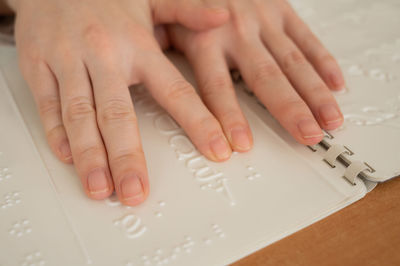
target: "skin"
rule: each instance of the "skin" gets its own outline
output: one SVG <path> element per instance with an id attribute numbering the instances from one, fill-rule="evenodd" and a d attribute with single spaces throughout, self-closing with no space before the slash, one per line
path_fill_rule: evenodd
<path id="1" fill-rule="evenodd" d="M 38 1 L 20 0 L 9 3 L 16 11 L 16 40 L 22 74 L 30 87 L 36 102 L 50 146 L 56 155 L 65 163 L 74 163 L 88 197 L 95 199 L 105 199 L 115 190 L 121 202 L 127 205 L 136 205 L 144 201 L 149 193 L 149 180 L 134 109 L 127 86 L 143 83 L 153 95 L 159 95 L 158 101 L 184 128 L 192 128 L 197 123 L 205 134 L 201 136 L 190 134 L 198 148 L 210 158 L 216 158 L 209 143 L 218 139 L 229 147 L 218 122 L 203 103 L 193 88 L 167 59 L 164 55 L 153 33 L 154 26 L 160 23 L 180 23 L 194 30 L 201 30 L 220 25 L 228 20 L 230 14 L 224 9 L 208 8 L 196 0 L 171 1 L 125 0 L 116 1 L 102 0 L 36 0 Z M 153 73 L 161 73 L 154 77 Z"/>
<path id="2" fill-rule="evenodd" d="M 318 143 L 324 137 L 321 129 L 332 130 L 343 124 L 343 116 L 330 90 L 342 90 L 345 86 L 344 78 L 338 65 L 333 57 L 298 16 L 285 0 L 223 0 L 217 2 L 229 10 L 231 19 L 228 23 L 218 28 L 203 32 L 194 32 L 177 25 L 168 28 L 171 43 L 186 55 L 195 71 L 203 100 L 221 124 L 227 137 L 238 151 L 247 150 L 251 143 L 251 135 L 247 122 L 240 109 L 233 88 L 228 69 L 239 69 L 247 85 L 287 131 L 300 143 L 310 145 Z M 234 137 L 238 137 L 237 146 L 235 144 Z"/>
<path id="3" fill-rule="evenodd" d="M 233 67 L 239 69 L 248 85 L 284 127 L 301 143 L 309 145 L 318 143 L 322 138 L 321 128 L 334 129 L 342 123 L 343 118 L 329 89 L 340 89 L 346 86 L 337 63 L 284 0 L 173 0 L 122 0 L 118 1 L 98 0 L 36 0 L 9 0 L 9 4 L 17 12 L 16 38 L 21 70 L 32 91 L 52 150 L 64 163 L 74 163 L 87 195 L 94 199 L 105 199 L 115 190 L 121 202 L 127 205 L 137 205 L 144 201 L 149 192 L 149 180 L 133 106 L 127 86 L 143 83 L 161 106 L 165 108 L 182 127 L 199 150 L 210 160 L 223 161 L 229 158 L 233 150 L 243 152 L 250 150 L 253 142 L 249 126 L 238 105 L 228 70 Z M 163 54 L 160 45 L 167 48 L 168 42 L 186 54 L 194 69 L 200 85 L 201 98 Z M 157 25 L 169 23 L 166 29 Z"/>

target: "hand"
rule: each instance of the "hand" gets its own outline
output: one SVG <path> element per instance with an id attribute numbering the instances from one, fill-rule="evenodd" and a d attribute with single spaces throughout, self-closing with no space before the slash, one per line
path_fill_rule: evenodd
<path id="1" fill-rule="evenodd" d="M 247 123 L 237 103 L 228 69 L 233 68 L 239 69 L 247 85 L 287 131 L 300 143 L 310 145 L 318 143 L 324 137 L 321 128 L 329 130 L 339 127 L 343 121 L 343 117 L 335 100 L 329 89 L 334 90 L 342 90 L 345 85 L 342 74 L 334 58 L 323 46 L 285 0 L 222 0 L 217 3 L 224 4 L 231 14 L 230 22 L 218 28 L 204 32 L 194 32 L 179 26 L 168 26 L 170 40 L 175 47 L 185 53 L 194 69 L 204 102 L 220 122 L 227 137 L 234 149 L 240 151 L 250 149 L 252 138 Z"/>
<path id="2" fill-rule="evenodd" d="M 197 31 L 220 25 L 228 20 L 229 16 L 227 10 L 203 7 L 197 0 L 153 0 L 121 0 L 117 1 L 101 0 L 36 0 L 10 0 L 11 5 L 17 12 L 16 31 L 16 38 L 21 70 L 34 95 L 50 146 L 56 155 L 66 163 L 74 163 L 87 195 L 94 199 L 102 199 L 108 197 L 115 189 L 122 203 L 130 205 L 135 205 L 143 201 L 149 193 L 149 181 L 135 114 L 128 88 L 131 84 L 144 83 L 160 104 L 184 127 L 192 129 L 192 137 L 204 153 L 213 156 L 210 146 L 210 137 L 219 138 L 224 145 L 223 134 L 218 123 L 204 105 L 193 89 L 167 59 L 163 54 L 153 34 L 153 28 L 155 24 L 177 22 Z"/>

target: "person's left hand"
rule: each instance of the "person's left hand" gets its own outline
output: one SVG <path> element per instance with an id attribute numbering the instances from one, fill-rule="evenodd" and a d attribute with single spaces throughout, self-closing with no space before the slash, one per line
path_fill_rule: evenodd
<path id="1" fill-rule="evenodd" d="M 217 3 L 224 5 L 230 11 L 231 21 L 219 28 L 202 32 L 194 32 L 175 25 L 167 28 L 170 41 L 174 47 L 185 53 L 193 67 L 198 81 L 200 93 L 207 106 L 220 122 L 225 133 L 233 148 L 238 151 L 251 149 L 252 139 L 248 124 L 239 107 L 233 88 L 228 68 L 239 69 L 247 85 L 280 123 L 299 143 L 312 145 L 321 141 L 323 134 L 321 128 L 331 130 L 341 126 L 343 117 L 330 90 L 342 90 L 345 85 L 342 74 L 336 61 L 304 23 L 285 0 L 222 0 Z"/>

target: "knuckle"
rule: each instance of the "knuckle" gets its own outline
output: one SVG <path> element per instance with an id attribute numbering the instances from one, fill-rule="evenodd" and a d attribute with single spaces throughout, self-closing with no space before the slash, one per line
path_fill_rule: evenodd
<path id="1" fill-rule="evenodd" d="M 270 61 L 261 61 L 263 62 L 256 63 L 255 66 L 253 79 L 253 83 L 254 87 L 257 87 L 257 85 L 264 85 L 269 79 L 281 77 L 283 74 L 281 70 L 274 62 Z"/>
<path id="2" fill-rule="evenodd" d="M 323 53 L 317 57 L 317 60 L 323 64 L 337 64 L 336 60 L 331 54 L 327 53 Z"/>
<path id="3" fill-rule="evenodd" d="M 315 85 L 310 87 L 309 91 L 307 91 L 308 94 L 313 95 L 322 95 L 328 93 L 330 93 L 328 88 L 323 82 L 319 82 Z"/>
<path id="4" fill-rule="evenodd" d="M 57 96 L 56 98 L 55 96 L 53 97 L 43 97 L 43 98 L 38 100 L 38 108 L 40 116 L 44 117 L 48 115 L 48 114 L 61 113 L 61 105 L 60 101 Z"/>
<path id="5" fill-rule="evenodd" d="M 215 132 L 215 129 L 219 127 L 219 124 L 215 118 L 211 115 L 207 115 L 207 116 L 197 119 L 193 119 L 190 125 L 189 124 L 190 129 L 191 129 L 195 131 L 199 131 L 199 128 L 201 131 L 208 132 Z"/>
<path id="6" fill-rule="evenodd" d="M 39 50 L 36 45 L 27 45 L 23 50 L 21 53 L 21 59 L 22 61 L 26 61 L 32 64 L 35 64 L 40 63 L 43 61 L 41 52 Z"/>
<path id="7" fill-rule="evenodd" d="M 167 87 L 167 93 L 166 98 L 170 101 L 179 101 L 185 98 L 188 98 L 193 97 L 197 95 L 195 91 L 189 83 L 183 79 L 178 79 L 173 82 Z"/>
<path id="8" fill-rule="evenodd" d="M 287 99 L 280 102 L 282 103 L 277 106 L 276 114 L 277 113 L 280 117 L 284 118 L 293 117 L 300 113 L 304 113 L 304 111 L 307 107 L 304 101 L 300 99 Z"/>
<path id="9" fill-rule="evenodd" d="M 60 139 L 58 137 L 59 135 L 64 133 L 64 126 L 61 124 L 60 124 L 56 126 L 48 130 L 47 129 L 46 136 L 49 141 L 56 140 Z"/>
<path id="10" fill-rule="evenodd" d="M 54 65 L 55 62 L 60 63 L 56 61 L 66 62 L 70 62 L 72 58 L 76 58 L 78 54 L 71 41 L 67 40 L 63 37 L 55 37 L 55 43 L 54 47 L 53 47 L 46 52 L 46 55 L 50 62 Z"/>
<path id="11" fill-rule="evenodd" d="M 125 100 L 119 99 L 111 99 L 106 102 L 99 108 L 98 115 L 98 122 L 103 125 L 118 122 L 131 122 L 136 123 L 136 116 L 133 110 L 132 105 Z"/>
<path id="12" fill-rule="evenodd" d="M 306 60 L 304 56 L 300 51 L 296 50 L 292 50 L 285 54 L 282 59 L 282 67 L 286 70 L 291 69 L 289 68 L 297 67 L 306 63 Z"/>
<path id="13" fill-rule="evenodd" d="M 243 12 L 243 8 L 241 3 L 239 2 L 241 1 L 231 1 L 230 6 L 231 11 L 233 15 L 232 16 L 232 24 L 234 31 L 238 35 L 240 39 L 245 40 L 250 36 L 250 32 L 249 31 L 257 28 L 257 21 L 251 13 L 247 12 Z"/>
<path id="14" fill-rule="evenodd" d="M 223 112 L 220 117 L 222 123 L 222 121 L 228 122 L 226 121 L 242 121 L 242 117 L 243 117 L 241 112 L 240 109 L 228 109 Z"/>
<path id="15" fill-rule="evenodd" d="M 35 66 L 41 66 L 43 65 L 45 61 L 42 54 L 39 50 L 36 45 L 28 45 L 28 46 L 21 49 L 20 55 L 18 59 L 18 63 L 23 74 L 25 76 L 32 72 L 32 67 Z"/>
<path id="16" fill-rule="evenodd" d="M 131 34 L 128 34 L 128 36 L 129 40 L 144 51 L 152 51 L 152 52 L 156 51 L 160 51 L 160 48 L 157 41 L 156 40 L 153 35 L 150 34 L 148 29 L 142 26 L 135 23 L 129 22 L 124 24 L 126 31 Z"/>
<path id="17" fill-rule="evenodd" d="M 110 165 L 114 165 L 128 164 L 131 165 L 133 161 L 136 165 L 140 164 L 145 165 L 145 162 L 143 150 L 139 149 L 137 150 L 133 150 L 119 151 L 117 155 L 110 156 Z"/>
<path id="18" fill-rule="evenodd" d="M 82 34 L 83 38 L 86 42 L 88 46 L 98 52 L 101 52 L 101 54 L 110 52 L 112 48 L 112 44 L 111 39 L 105 29 L 101 24 L 96 22 L 93 22 L 84 27 Z"/>
<path id="19" fill-rule="evenodd" d="M 206 81 L 201 87 L 201 93 L 203 98 L 206 99 L 211 99 L 216 96 L 222 91 L 220 90 L 226 90 L 226 89 L 231 87 L 231 81 L 225 77 L 221 75 L 220 75 Z"/>
<path id="20" fill-rule="evenodd" d="M 66 105 L 65 111 L 63 113 L 64 118 L 65 122 L 71 124 L 76 122 L 80 122 L 89 118 L 90 117 L 94 116 L 95 111 L 94 107 L 92 103 L 88 98 L 84 97 L 77 97 L 68 101 Z"/>
<path id="21" fill-rule="evenodd" d="M 199 51 L 203 51 L 209 49 L 209 48 L 214 46 L 217 41 L 217 37 L 211 30 L 210 32 L 206 31 L 207 32 L 202 32 L 198 34 L 190 35 L 189 34 L 188 41 L 188 42 L 192 44 L 188 48 L 193 52 L 191 53 L 195 53 Z M 189 48 L 193 47 L 193 49 Z"/>
<path id="22" fill-rule="evenodd" d="M 76 147 L 76 155 L 79 162 L 84 162 L 87 160 L 94 161 L 94 158 L 102 157 L 104 152 L 104 149 L 100 146 L 93 146 L 85 147 L 80 146 Z"/>

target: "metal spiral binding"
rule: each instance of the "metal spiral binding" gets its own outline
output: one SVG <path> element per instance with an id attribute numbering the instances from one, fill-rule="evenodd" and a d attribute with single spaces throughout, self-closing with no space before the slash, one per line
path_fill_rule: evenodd
<path id="1" fill-rule="evenodd" d="M 355 180 L 357 176 L 363 179 L 368 180 L 368 175 L 363 171 L 367 171 L 373 174 L 376 170 L 367 163 L 358 161 L 352 161 L 349 157 L 355 154 L 354 152 L 346 146 L 335 144 L 330 145 L 329 140 L 331 140 L 335 137 L 328 132 L 324 131 L 324 138 L 319 144 L 312 146 L 308 146 L 313 152 L 317 152 L 317 146 L 321 146 L 326 152 L 323 161 L 327 163 L 331 168 L 335 168 L 337 166 L 333 163 L 337 161 L 346 166 L 346 170 L 343 176 L 348 181 L 353 185 L 355 185 Z"/>
<path id="2" fill-rule="evenodd" d="M 328 140 L 334 140 L 334 136 L 328 132 L 324 131 L 324 136 L 323 140 L 319 143 L 315 145 L 311 146 L 307 146 L 311 151 L 316 152 L 318 148 L 316 147 L 322 147 L 326 152 L 323 161 L 327 163 L 331 168 L 336 168 L 335 162 L 337 161 L 346 167 L 345 172 L 343 176 L 347 181 L 353 185 L 356 185 L 356 177 L 359 177 L 364 180 L 369 180 L 368 176 L 365 172 L 373 173 L 377 171 L 367 163 L 358 161 L 352 161 L 349 157 L 355 154 L 354 152 L 346 146 L 342 145 L 335 144 L 331 145 Z M 234 83 L 241 83 L 242 79 L 240 73 L 234 70 L 235 71 L 231 71 L 231 76 Z M 253 92 L 248 89 L 247 86 L 242 86 L 244 92 L 250 96 L 254 96 Z M 257 103 L 266 110 L 266 107 L 256 98 Z"/>

